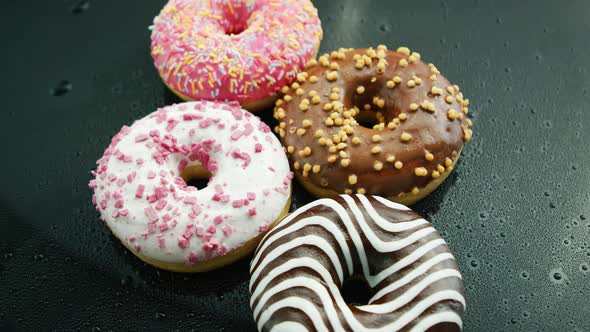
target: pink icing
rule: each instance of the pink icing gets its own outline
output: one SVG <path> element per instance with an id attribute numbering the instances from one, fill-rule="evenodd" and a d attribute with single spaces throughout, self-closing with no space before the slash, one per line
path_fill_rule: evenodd
<path id="1" fill-rule="evenodd" d="M 189 99 L 246 101 L 260 99 L 275 93 L 283 86 L 292 82 L 308 60 L 317 53 L 323 35 L 317 11 L 309 0 L 279 0 L 271 2 L 267 0 L 232 0 L 211 2 L 203 0 L 170 0 L 155 19 L 151 40 L 151 53 L 156 67 L 167 85 Z"/>

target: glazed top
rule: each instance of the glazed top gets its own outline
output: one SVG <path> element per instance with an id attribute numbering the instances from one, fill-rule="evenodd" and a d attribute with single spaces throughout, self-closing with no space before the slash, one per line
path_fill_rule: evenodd
<path id="1" fill-rule="evenodd" d="M 170 0 L 155 19 L 151 39 L 151 52 L 158 70 L 166 84 L 191 99 L 248 101 L 266 97 L 276 92 L 284 85 L 293 81 L 297 73 L 302 70 L 306 62 L 316 55 L 322 36 L 322 31 L 316 7 L 308 0 Z"/>
<path id="2" fill-rule="evenodd" d="M 300 208 L 278 223 L 262 240 L 252 262 L 250 288 L 252 295 L 250 302 L 259 331 L 404 331 L 461 331 L 465 302 L 462 278 L 455 261 L 446 244 L 430 223 L 406 207 L 380 197 L 343 195 L 334 199 L 319 199 Z M 367 305 L 355 306 L 345 302 L 339 290 L 344 282 L 354 276 L 363 276 L 373 293 Z"/>
<path id="3" fill-rule="evenodd" d="M 282 147 L 267 125 L 235 103 L 192 102 L 165 107 L 133 123 L 130 127 L 124 126 L 98 161 L 94 179 L 89 183 L 94 192 L 93 201 L 103 220 L 125 245 L 147 257 L 165 262 L 194 264 L 230 252 L 265 231 L 278 217 L 288 202 L 292 175 Z M 212 174 L 206 187 L 199 189 L 187 185 L 181 176 L 198 166 Z"/>
<path id="4" fill-rule="evenodd" d="M 465 99 L 457 86 L 450 83 L 433 64 L 427 64 L 420 60 L 420 55 L 403 47 L 395 51 L 389 51 L 382 45 L 374 49 L 343 49 L 321 56 L 317 61 L 312 61 L 291 86 L 281 89 L 285 96 L 277 102 L 274 115 L 280 122 L 276 128 L 289 152 L 290 159 L 296 172 L 317 186 L 328 187 L 341 193 L 367 193 L 386 196 L 398 195 L 409 192 L 416 192 L 446 171 L 450 170 L 464 143 L 472 137 L 471 122 L 467 117 L 469 100 Z"/>

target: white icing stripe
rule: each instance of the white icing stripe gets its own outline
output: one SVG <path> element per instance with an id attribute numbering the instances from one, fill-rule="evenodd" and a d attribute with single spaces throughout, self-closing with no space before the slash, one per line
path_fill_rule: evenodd
<path id="1" fill-rule="evenodd" d="M 269 306 L 267 310 L 264 311 L 258 320 L 257 325 L 258 330 L 261 331 L 263 327 L 273 314 L 278 310 L 285 307 L 290 307 L 287 303 L 294 301 L 299 305 L 295 308 L 302 311 L 308 316 L 314 327 L 318 332 L 328 331 L 328 329 L 323 321 L 322 316 L 317 309 L 313 303 L 305 299 L 298 297 L 289 297 L 278 301 Z"/>
<path id="2" fill-rule="evenodd" d="M 387 242 L 382 240 L 374 233 L 366 222 L 362 213 L 352 198 L 348 196 L 342 196 L 348 204 L 364 234 L 375 249 L 382 253 L 386 253 L 396 251 L 406 247 L 412 244 L 423 237 L 431 233 L 436 232 L 433 227 L 429 227 L 421 229 L 404 238 L 397 241 Z"/>
<path id="3" fill-rule="evenodd" d="M 271 262 L 286 252 L 294 248 L 304 245 L 312 245 L 322 250 L 329 258 L 336 269 L 340 282 L 343 283 L 343 271 L 338 257 L 336 253 L 329 243 L 322 237 L 315 235 L 307 235 L 292 240 L 278 246 L 268 253 L 257 267 L 252 273 L 251 278 L 253 279 L 257 279 L 262 270 Z"/>
<path id="4" fill-rule="evenodd" d="M 271 332 L 305 332 L 309 331 L 305 326 L 301 324 L 296 322 L 286 321 L 273 326 L 270 331 Z"/>
<path id="5" fill-rule="evenodd" d="M 369 300 L 369 304 L 371 304 L 385 295 L 394 291 L 414 280 L 421 275 L 427 272 L 431 268 L 436 265 L 446 260 L 454 260 L 453 254 L 447 253 L 441 253 L 431 258 L 417 267 L 400 279 L 396 280 L 394 283 L 390 284 L 379 291 Z"/>
<path id="6" fill-rule="evenodd" d="M 382 204 L 390 208 L 398 210 L 406 211 L 410 211 L 412 210 L 408 207 L 404 205 L 390 201 L 390 200 L 383 198 L 379 196 L 371 196 Z M 363 195 L 357 195 L 357 197 L 361 196 Z"/>
<path id="7" fill-rule="evenodd" d="M 321 205 L 330 206 L 330 202 L 337 203 L 330 199 L 319 199 L 308 204 L 303 207 L 296 210 L 285 217 L 280 221 L 275 226 L 271 232 L 267 232 L 262 238 L 261 243 L 265 243 L 267 238 L 271 236 L 276 232 L 280 230 L 288 223 L 303 213 L 312 208 L 316 206 Z M 262 247 L 258 246 L 254 254 L 255 254 L 254 260 L 250 263 L 250 271 L 251 273 L 260 255 L 258 254 L 262 252 Z"/>
<path id="8" fill-rule="evenodd" d="M 419 259 L 435 248 L 446 243 L 443 239 L 439 238 L 427 243 L 423 245 L 395 263 L 387 268 L 379 272 L 377 275 L 373 276 L 366 277 L 367 281 L 371 287 L 374 287 L 388 277 L 403 268 L 412 264 Z"/>
<path id="9" fill-rule="evenodd" d="M 415 228 L 428 223 L 425 219 L 416 219 L 411 221 L 399 222 L 391 222 L 385 219 L 377 213 L 367 198 L 359 194 L 358 197 L 367 212 L 379 227 L 387 231 L 392 232 L 400 232 Z"/>
<path id="10" fill-rule="evenodd" d="M 453 323 L 457 325 L 462 328 L 463 323 L 460 316 L 454 312 L 450 311 L 446 311 L 440 312 L 421 318 L 423 319 L 417 323 L 409 332 L 422 332 L 437 324 L 442 323 Z"/>
<path id="11" fill-rule="evenodd" d="M 313 225 L 315 226 L 319 226 L 325 229 L 331 234 L 333 235 L 340 248 L 342 251 L 347 263 L 349 274 L 352 274 L 353 270 L 353 264 L 351 254 L 346 242 L 344 235 L 337 226 L 325 217 L 317 216 L 313 216 L 301 220 L 293 224 L 286 228 L 281 229 L 277 232 L 273 232 L 271 236 L 265 240 L 263 244 L 259 247 L 261 252 L 277 240 L 287 235 L 299 230 L 304 227 Z M 251 264 L 253 268 L 258 261 L 259 256 L 254 258 Z"/>
<path id="12" fill-rule="evenodd" d="M 324 285 L 321 284 L 315 280 L 307 277 L 295 277 L 288 279 L 281 282 L 264 293 L 260 299 L 254 311 L 254 315 L 256 318 L 268 300 L 270 298 L 274 295 L 288 289 L 296 287 L 304 287 L 309 289 L 316 293 L 322 302 L 327 317 L 334 330 L 340 331 L 344 329 L 338 317 L 337 311 L 333 304 L 332 300 Z M 286 302 L 290 307 L 296 308 L 300 307 L 297 304 L 299 298 L 293 298 L 292 296 L 290 303 Z M 264 314 L 268 309 L 262 313 Z"/>
<path id="13" fill-rule="evenodd" d="M 425 289 L 433 283 L 447 278 L 456 277 L 461 279 L 461 274 L 456 269 L 443 269 L 435 272 L 429 275 L 403 293 L 403 295 L 391 301 L 380 304 L 371 304 L 363 306 L 359 306 L 358 308 L 365 311 L 378 314 L 383 314 L 392 312 L 407 304 L 420 294 Z"/>

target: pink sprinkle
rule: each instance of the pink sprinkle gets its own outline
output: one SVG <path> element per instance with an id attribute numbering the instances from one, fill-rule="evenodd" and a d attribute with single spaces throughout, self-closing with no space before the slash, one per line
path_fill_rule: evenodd
<path id="1" fill-rule="evenodd" d="M 268 167 L 268 168 L 271 172 L 275 172 L 275 169 L 271 166 Z"/>
<path id="2" fill-rule="evenodd" d="M 156 206 L 155 206 L 157 210 L 162 210 L 167 204 L 166 200 L 161 200 L 157 202 Z"/>
<path id="3" fill-rule="evenodd" d="M 155 222 L 151 222 L 147 224 L 148 228 L 148 232 L 149 234 L 153 234 L 156 233 L 156 226 Z"/>
<path id="4" fill-rule="evenodd" d="M 112 215 L 110 215 L 114 218 L 118 218 L 119 214 L 119 211 L 117 210 L 113 210 Z"/>
<path id="5" fill-rule="evenodd" d="M 251 216 L 255 216 L 257 214 L 256 209 L 257 208 L 252 208 L 248 210 L 249 215 Z"/>
<path id="6" fill-rule="evenodd" d="M 253 127 L 251 124 L 247 123 L 242 131 L 234 131 L 236 132 L 232 133 L 231 138 L 233 140 L 239 140 L 241 137 L 246 136 L 246 137 L 251 134 L 254 128 Z"/>
<path id="7" fill-rule="evenodd" d="M 100 204 L 100 208 L 103 210 L 106 209 L 107 203 L 106 199 L 102 199 L 104 200 L 101 200 L 99 204 Z"/>
<path id="8" fill-rule="evenodd" d="M 224 193 L 223 186 L 219 185 L 221 184 L 216 184 L 215 187 L 215 191 L 220 194 L 223 194 Z"/>
<path id="9" fill-rule="evenodd" d="M 155 222 L 159 219 L 156 212 L 154 210 L 151 206 L 149 206 L 144 209 L 144 210 L 146 214 L 150 220 L 151 222 Z"/>
<path id="10" fill-rule="evenodd" d="M 263 195 L 266 196 L 268 196 L 270 192 L 270 190 L 268 189 L 264 189 L 263 191 Z"/>
<path id="11" fill-rule="evenodd" d="M 258 227 L 259 232 L 264 232 L 268 230 L 269 229 L 269 225 L 265 223 L 263 224 L 262 225 Z"/>
<path id="12" fill-rule="evenodd" d="M 143 160 L 142 158 L 138 158 L 137 160 L 136 158 L 136 163 L 138 166 L 142 165 L 144 161 Z"/>
<path id="13" fill-rule="evenodd" d="M 168 224 L 166 223 L 160 223 L 159 227 L 159 231 L 162 232 L 166 231 L 168 228 Z"/>
<path id="14" fill-rule="evenodd" d="M 202 119 L 203 117 L 202 115 L 196 114 L 183 114 L 183 120 L 185 121 L 189 121 L 197 119 Z"/>
<path id="15" fill-rule="evenodd" d="M 173 217 L 169 215 L 171 214 L 166 213 L 168 214 L 166 214 L 163 216 L 162 217 L 163 222 L 167 222 L 171 220 L 172 218 Z"/>
<path id="16" fill-rule="evenodd" d="M 241 200 L 236 200 L 232 202 L 232 206 L 235 208 L 239 208 L 243 206 L 243 201 Z"/>
<path id="17" fill-rule="evenodd" d="M 123 200 L 117 200 L 115 204 L 115 208 L 118 209 L 119 209 L 123 208 L 124 202 Z"/>
<path id="18" fill-rule="evenodd" d="M 150 195 L 146 197 L 147 201 L 150 203 L 154 203 L 158 200 L 156 196 L 157 195 Z"/>
<path id="19" fill-rule="evenodd" d="M 223 245 L 222 245 L 218 248 L 217 253 L 217 254 L 221 256 L 222 255 L 223 255 L 227 252 L 227 248 Z"/>
<path id="20" fill-rule="evenodd" d="M 136 198 L 142 198 L 144 193 L 145 187 L 143 184 L 139 184 L 141 185 L 138 185 L 135 195 Z"/>
<path id="21" fill-rule="evenodd" d="M 194 129 L 190 129 L 188 134 L 190 135 L 188 136 L 194 136 L 195 132 L 197 131 L 193 128 Z"/>
<path id="22" fill-rule="evenodd" d="M 126 180 L 123 178 L 119 178 L 121 179 L 117 180 L 117 184 L 120 188 L 121 187 L 126 183 Z"/>
<path id="23" fill-rule="evenodd" d="M 223 223 L 223 217 L 220 215 L 216 216 L 214 219 L 214 223 L 217 225 L 221 223 L 222 221 Z"/>
<path id="24" fill-rule="evenodd" d="M 210 234 L 215 234 L 216 232 L 216 227 L 212 225 L 211 225 L 207 228 L 207 232 Z"/>
<path id="25" fill-rule="evenodd" d="M 92 181 L 91 179 L 88 185 L 90 189 L 95 189 L 97 186 L 96 181 L 94 178 Z"/>
<path id="26" fill-rule="evenodd" d="M 228 225 L 227 224 L 222 227 L 222 230 L 225 236 L 228 237 L 232 234 L 232 228 Z"/>
<path id="27" fill-rule="evenodd" d="M 117 178 L 118 177 L 114 174 L 109 174 L 108 177 L 108 179 L 112 182 L 116 180 Z"/>
<path id="28" fill-rule="evenodd" d="M 256 143 L 255 146 L 255 153 L 258 153 L 262 151 L 263 149 L 263 148 L 262 144 L 258 143 Z"/>
<path id="29" fill-rule="evenodd" d="M 154 189 L 155 195 L 156 196 L 158 200 L 164 198 L 168 196 L 167 189 L 167 188 L 163 186 L 161 187 L 157 187 Z"/>
<path id="30" fill-rule="evenodd" d="M 135 137 L 135 142 L 140 142 L 144 141 L 148 139 L 148 136 L 144 134 L 141 134 Z"/>
<path id="31" fill-rule="evenodd" d="M 134 172 L 129 173 L 127 177 L 127 181 L 130 183 L 132 183 L 135 178 L 137 173 L 135 172 L 137 171 L 132 171 Z"/>
<path id="32" fill-rule="evenodd" d="M 178 123 L 179 122 L 172 118 L 168 120 L 168 125 L 167 123 L 166 129 L 167 131 L 171 131 L 175 128 Z"/>
<path id="33" fill-rule="evenodd" d="M 183 160 L 181 160 L 178 166 L 178 169 L 181 173 L 188 164 L 188 160 L 187 162 L 184 158 Z"/>
<path id="34" fill-rule="evenodd" d="M 256 194 L 252 192 L 248 192 L 247 195 L 248 200 L 252 201 L 256 199 Z"/>
<path id="35" fill-rule="evenodd" d="M 187 227 L 182 235 L 182 236 L 188 240 L 193 237 L 193 231 Z"/>
<path id="36" fill-rule="evenodd" d="M 190 241 L 184 237 L 183 236 L 179 236 L 178 239 L 178 245 L 181 249 L 185 249 L 190 245 Z"/>
<path id="37" fill-rule="evenodd" d="M 269 127 L 264 122 L 260 121 L 259 124 L 258 129 L 265 133 L 269 133 L 271 131 Z"/>
<path id="38" fill-rule="evenodd" d="M 251 160 L 251 159 L 248 153 L 244 152 L 241 152 L 237 149 L 232 152 L 232 157 L 237 158 L 235 159 L 240 159 L 244 160 L 242 167 L 245 168 L 248 166 Z"/>
<path id="39" fill-rule="evenodd" d="M 197 263 L 199 260 L 199 259 L 198 255 L 194 252 L 191 251 L 186 259 L 186 263 L 189 265 L 193 265 Z"/>
<path id="40" fill-rule="evenodd" d="M 166 177 L 169 173 L 165 170 L 160 170 L 159 174 L 160 174 L 161 177 Z"/>
<path id="41" fill-rule="evenodd" d="M 161 248 L 166 248 L 165 238 L 163 237 L 158 237 L 157 239 L 158 243 L 158 247 Z"/>
<path id="42" fill-rule="evenodd" d="M 132 236 L 128 239 L 130 243 L 131 243 L 135 242 L 137 238 L 134 236 Z"/>
<path id="43" fill-rule="evenodd" d="M 123 209 L 119 210 L 119 215 L 122 216 L 128 216 L 129 212 L 129 210 L 127 209 Z"/>
<path id="44" fill-rule="evenodd" d="M 151 170 L 148 173 L 147 177 L 149 178 L 147 179 L 152 179 L 156 177 L 156 172 L 155 172 Z"/>
<path id="45" fill-rule="evenodd" d="M 197 198 L 193 196 L 188 196 L 184 198 L 184 203 L 189 205 L 193 205 L 197 203 Z"/>
<path id="46" fill-rule="evenodd" d="M 204 230 L 203 226 L 199 225 L 198 224 L 195 228 L 195 235 L 198 237 L 202 237 L 204 232 Z"/>
<path id="47" fill-rule="evenodd" d="M 198 205 L 193 205 L 192 208 L 192 210 L 196 217 L 197 216 L 202 212 L 202 211 L 201 207 Z"/>

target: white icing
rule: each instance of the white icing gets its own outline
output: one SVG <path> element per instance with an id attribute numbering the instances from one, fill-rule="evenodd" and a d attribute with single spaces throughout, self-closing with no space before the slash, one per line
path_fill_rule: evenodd
<path id="1" fill-rule="evenodd" d="M 290 173 L 287 158 L 278 140 L 258 118 L 234 105 L 208 102 L 190 102 L 167 107 L 135 122 L 114 148 L 132 159 L 129 163 L 114 156 L 99 160 L 99 167 L 107 165 L 106 176 L 98 174 L 93 185 L 99 210 L 103 219 L 115 235 L 131 248 L 139 248 L 141 254 L 159 261 L 184 264 L 193 254 L 201 261 L 232 251 L 257 236 L 276 220 L 288 201 L 290 194 Z M 177 152 L 170 153 L 165 161 L 159 164 L 153 155 L 157 150 L 149 133 L 154 130 L 159 132 L 160 139 L 167 135 L 174 136 L 177 146 L 199 144 L 211 139 L 215 140 L 207 154 L 217 165 L 209 185 L 197 191 L 183 191 L 175 179 L 180 176 L 179 166 L 185 159 L 189 166 L 202 166 L 199 160 L 190 161 L 185 153 Z M 160 201 L 149 203 L 146 197 L 154 194 L 156 187 L 167 187 L 166 205 L 159 211 L 155 205 Z M 192 229 L 189 241 L 182 248 L 178 241 L 188 227 Z M 212 200 L 219 188 L 229 197 L 229 201 Z M 158 220 L 148 229 L 150 219 L 145 209 L 152 209 Z M 119 192 L 123 207 L 117 206 L 112 192 Z M 140 184 L 145 187 L 142 197 L 137 199 L 136 192 Z M 111 193 L 105 207 L 101 208 L 101 200 L 105 199 L 107 191 Z M 249 201 L 246 206 L 234 206 L 234 201 Z M 171 190 L 172 186 L 182 199 L 176 200 Z M 165 214 L 172 215 L 175 210 L 177 214 L 165 223 Z M 135 177 L 129 183 L 128 175 L 135 171 Z M 193 206 L 198 206 L 199 215 L 193 214 Z M 184 120 L 188 115 L 202 118 Z M 143 159 L 143 164 L 137 165 L 138 158 Z M 127 215 L 120 215 L 121 210 L 127 210 Z M 118 184 L 119 179 L 125 179 L 125 183 Z M 118 180 L 112 181 L 108 178 L 115 176 Z M 206 236 L 197 236 L 197 230 Z M 164 112 L 167 119 L 161 121 Z M 164 186 L 162 180 L 169 182 Z"/>

